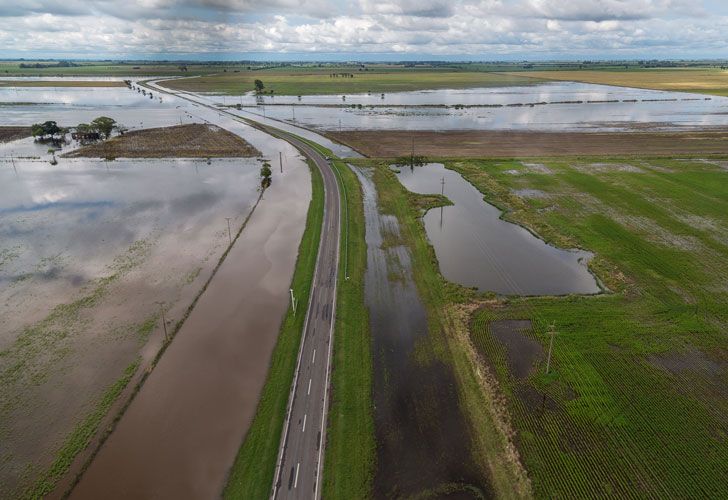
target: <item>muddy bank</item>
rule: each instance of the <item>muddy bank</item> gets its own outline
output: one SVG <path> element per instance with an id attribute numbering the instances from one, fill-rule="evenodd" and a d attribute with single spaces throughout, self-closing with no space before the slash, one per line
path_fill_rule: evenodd
<path id="1" fill-rule="evenodd" d="M 324 134 L 333 140 L 341 142 L 370 157 L 398 157 L 405 151 L 410 151 L 414 140 L 416 154 L 435 157 L 516 157 L 588 155 L 648 155 L 652 156 L 682 154 L 728 154 L 727 129 L 713 129 L 707 131 L 685 132 L 633 132 L 629 133 L 512 131 L 497 130 L 423 131 L 389 130 L 328 131 Z"/>
<path id="2" fill-rule="evenodd" d="M 365 278 L 365 299 L 370 315 L 374 369 L 375 434 L 377 443 L 377 466 L 374 479 L 374 496 L 378 498 L 410 497 L 420 495 L 455 498 L 471 498 L 489 494 L 488 486 L 471 457 L 469 430 L 459 406 L 456 382 L 450 367 L 427 353 L 431 349 L 425 308 L 420 299 L 413 279 L 409 249 L 396 243 L 399 238 L 399 224 L 394 216 L 380 214 L 377 204 L 377 192 L 369 173 L 355 168 L 363 188 L 367 251 L 367 268 Z"/>
<path id="3" fill-rule="evenodd" d="M 124 158 L 157 158 L 166 157 L 189 158 L 224 157 L 252 157 L 262 155 L 259 151 L 241 137 L 215 125 L 195 123 L 133 131 L 106 141 L 82 147 L 63 156 L 65 157 Z"/>

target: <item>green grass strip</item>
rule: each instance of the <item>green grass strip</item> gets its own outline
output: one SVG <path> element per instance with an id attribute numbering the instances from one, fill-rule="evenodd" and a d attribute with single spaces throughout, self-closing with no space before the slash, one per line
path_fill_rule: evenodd
<path id="1" fill-rule="evenodd" d="M 294 316 L 290 307 L 284 318 L 276 346 L 273 353 L 267 379 L 251 426 L 244 440 L 233 465 L 223 495 L 227 499 L 266 499 L 270 493 L 291 384 L 293 379 L 305 316 L 303 312 L 307 309 L 318 251 L 323 218 L 324 196 L 322 177 L 318 169 L 309 163 L 312 174 L 312 200 L 309 207 L 306 226 L 299 249 L 299 253 L 291 287 L 296 291 L 300 302 L 299 313 Z"/>
<path id="2" fill-rule="evenodd" d="M 343 162 L 335 161 L 334 165 L 342 186 L 342 200 L 345 204 L 341 256 L 338 285 L 336 320 L 332 367 L 332 397 L 328 420 L 326 451 L 323 473 L 323 497 L 335 499 L 367 498 L 371 496 L 371 488 L 375 463 L 375 443 L 372 398 L 372 365 L 368 309 L 364 301 L 364 280 L 367 260 L 362 195 L 358 180 L 355 175 Z"/>

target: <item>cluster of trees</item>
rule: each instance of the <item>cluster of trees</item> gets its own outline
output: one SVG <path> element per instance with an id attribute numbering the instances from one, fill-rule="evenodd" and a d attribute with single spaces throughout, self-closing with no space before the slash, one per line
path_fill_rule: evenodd
<path id="1" fill-rule="evenodd" d="M 37 139 L 43 140 L 50 139 L 55 141 L 61 138 L 55 136 L 65 136 L 66 130 L 58 126 L 55 121 L 47 121 L 45 122 L 31 125 L 31 135 Z"/>
<path id="2" fill-rule="evenodd" d="M 398 158 L 394 161 L 394 165 L 399 167 L 403 167 L 407 166 L 411 168 L 423 166 L 427 163 L 427 157 L 419 155 L 412 154 L 407 156 L 402 156 Z"/>
<path id="3" fill-rule="evenodd" d="M 102 116 L 95 119 L 90 123 L 81 123 L 75 127 L 74 138 L 80 140 L 97 140 L 102 137 L 108 140 L 114 129 L 119 129 L 123 134 L 123 129 L 113 118 Z"/>
<path id="4" fill-rule="evenodd" d="M 272 179 L 271 181 L 272 172 L 270 164 L 268 162 L 264 162 L 262 166 L 260 171 L 261 181 L 261 186 L 264 190 L 271 185 Z"/>
<path id="5" fill-rule="evenodd" d="M 89 123 L 81 123 L 73 129 L 73 139 L 86 141 L 91 140 L 98 140 L 102 138 L 108 139 L 115 129 L 122 133 L 126 130 L 112 118 L 104 116 L 100 116 Z M 31 132 L 32 136 L 41 141 L 50 140 L 54 142 L 60 142 L 68 131 L 68 129 L 58 126 L 57 121 L 48 121 L 31 125 Z"/>
<path id="6" fill-rule="evenodd" d="M 33 63 L 35 64 L 27 63 L 20 63 L 19 66 L 21 68 L 32 68 L 36 69 L 49 68 L 53 68 L 76 67 L 80 65 L 69 61 L 60 61 L 56 63 Z"/>
<path id="7" fill-rule="evenodd" d="M 330 76 L 332 78 L 336 78 L 340 77 L 345 78 L 354 78 L 354 74 L 352 73 L 331 73 Z"/>

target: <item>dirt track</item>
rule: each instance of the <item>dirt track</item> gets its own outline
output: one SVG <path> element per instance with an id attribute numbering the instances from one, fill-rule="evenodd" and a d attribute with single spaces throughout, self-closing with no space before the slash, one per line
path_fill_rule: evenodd
<path id="1" fill-rule="evenodd" d="M 433 157 L 518 157 L 596 155 L 650 155 L 655 156 L 681 154 L 728 154 L 728 128 L 708 131 L 688 132 L 634 132 L 604 133 L 519 131 L 374 131 L 370 130 L 360 131 L 327 132 L 326 136 L 343 143 L 370 157 L 395 157 L 410 153 L 414 137 L 415 154 Z"/>

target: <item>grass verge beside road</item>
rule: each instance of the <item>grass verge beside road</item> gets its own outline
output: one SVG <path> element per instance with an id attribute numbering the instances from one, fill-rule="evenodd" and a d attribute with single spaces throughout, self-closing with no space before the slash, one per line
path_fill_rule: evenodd
<path id="1" fill-rule="evenodd" d="M 342 188 L 343 217 L 341 259 L 337 289 L 337 305 L 331 381 L 332 390 L 328 421 L 326 451 L 323 473 L 323 497 L 334 499 L 367 498 L 371 496 L 371 484 L 375 463 L 375 446 L 372 399 L 372 361 L 368 311 L 364 302 L 364 278 L 367 262 L 367 253 L 361 188 L 355 175 L 342 161 L 334 161 Z"/>
<path id="2" fill-rule="evenodd" d="M 312 182 L 312 198 L 309 208 L 305 230 L 299 248 L 299 253 L 291 287 L 295 290 L 299 303 L 299 314 L 295 315 L 290 307 L 286 314 L 271 360 L 268 376 L 259 401 L 255 416 L 230 471 L 223 495 L 227 499 L 266 498 L 270 495 L 289 394 L 293 378 L 305 315 L 300 313 L 307 310 L 311 285 L 317 257 L 322 226 L 324 201 L 323 181 L 317 168 L 309 162 Z"/>

